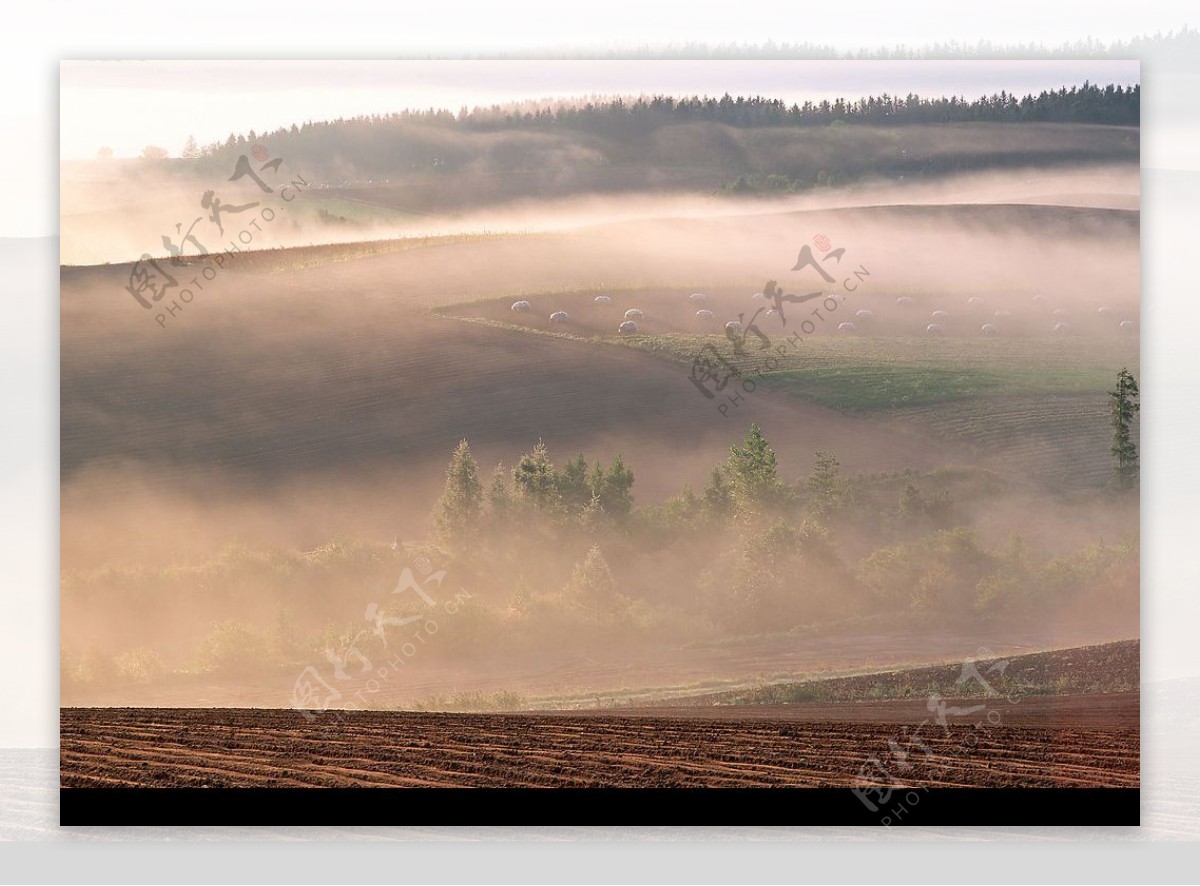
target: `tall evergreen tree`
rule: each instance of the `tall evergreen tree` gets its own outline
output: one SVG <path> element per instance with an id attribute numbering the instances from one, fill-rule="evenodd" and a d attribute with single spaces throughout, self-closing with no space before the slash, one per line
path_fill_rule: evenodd
<path id="1" fill-rule="evenodd" d="M 1110 451 L 1115 461 L 1114 468 L 1116 485 L 1122 489 L 1132 488 L 1138 483 L 1140 471 L 1139 451 L 1133 435 L 1133 422 L 1140 409 L 1138 386 L 1134 376 L 1124 367 L 1118 374 L 1116 387 L 1109 391 L 1113 439 Z"/>
<path id="2" fill-rule="evenodd" d="M 759 426 L 755 423 L 751 427 L 742 446 L 731 446 L 731 454 L 726 464 L 726 473 L 729 479 L 734 502 L 739 512 L 773 509 L 788 504 L 792 498 L 792 491 L 778 476 L 776 455 L 769 445 Z"/>
<path id="3" fill-rule="evenodd" d="M 456 448 L 447 469 L 445 489 L 437 507 L 436 518 L 439 532 L 446 540 L 454 542 L 462 541 L 477 525 L 482 511 L 483 489 L 478 473 L 478 467 L 470 452 L 468 441 L 463 438 Z"/>
<path id="4" fill-rule="evenodd" d="M 817 519 L 825 519 L 831 516 L 844 506 L 849 496 L 849 485 L 840 473 L 840 465 L 834 454 L 824 451 L 816 451 L 814 467 L 805 485 L 808 498 L 808 510 Z"/>
<path id="5" fill-rule="evenodd" d="M 708 516 L 719 521 L 723 520 L 733 512 L 734 504 L 731 489 L 721 466 L 717 466 L 712 469 L 709 482 L 702 493 L 702 498 L 704 509 Z"/>
<path id="6" fill-rule="evenodd" d="M 490 479 L 487 494 L 489 508 L 494 521 L 502 521 L 508 518 L 512 505 L 511 478 L 501 462 L 494 469 Z"/>
<path id="7" fill-rule="evenodd" d="M 574 514 L 580 512 L 587 507 L 594 494 L 589 482 L 587 461 L 580 453 L 575 459 L 566 463 L 556 475 L 556 483 L 560 499 L 569 511 Z"/>
<path id="8" fill-rule="evenodd" d="M 618 519 L 625 517 L 631 511 L 633 502 L 631 490 L 634 480 L 634 473 L 624 464 L 622 456 L 618 454 L 611 463 L 607 472 L 598 461 L 594 467 L 590 478 L 592 491 L 599 501 L 600 506 L 606 514 Z"/>
<path id="9" fill-rule="evenodd" d="M 547 510 L 553 510 L 558 504 L 557 476 L 544 442 L 540 438 L 535 448 L 520 459 L 513 471 L 513 482 L 520 500 L 536 508 Z"/>

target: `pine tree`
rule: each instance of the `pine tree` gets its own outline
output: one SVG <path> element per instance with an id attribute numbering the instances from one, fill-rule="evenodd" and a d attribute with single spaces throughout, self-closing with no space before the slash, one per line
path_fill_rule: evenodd
<path id="1" fill-rule="evenodd" d="M 631 510 L 633 501 L 631 491 L 634 480 L 634 473 L 624 465 L 622 456 L 618 454 L 613 460 L 608 470 L 604 470 L 598 462 L 593 469 L 591 480 L 592 484 L 591 489 L 605 513 L 617 519 L 627 516 Z"/>
<path id="2" fill-rule="evenodd" d="M 510 478 L 502 463 L 499 463 L 493 471 L 489 483 L 487 497 L 493 522 L 501 522 L 507 519 L 512 507 L 512 496 Z"/>
<path id="3" fill-rule="evenodd" d="M 815 455 L 815 462 L 813 470 L 805 485 L 808 497 L 809 512 L 818 519 L 827 519 L 843 507 L 849 496 L 848 482 L 840 475 L 840 465 L 834 454 L 824 451 L 818 451 Z"/>
<path id="4" fill-rule="evenodd" d="M 702 494 L 703 507 L 709 517 L 721 522 L 733 512 L 734 504 L 732 496 L 732 491 L 725 477 L 725 473 L 720 466 L 712 468 L 709 482 Z"/>
<path id="5" fill-rule="evenodd" d="M 587 536 L 594 536 L 604 528 L 605 522 L 605 513 L 599 497 L 593 493 L 588 503 L 579 514 L 579 526 Z"/>
<path id="6" fill-rule="evenodd" d="M 544 442 L 540 439 L 534 449 L 522 457 L 513 471 L 513 482 L 519 497 L 522 501 L 536 508 L 547 510 L 553 510 L 558 504 L 557 476 Z"/>
<path id="7" fill-rule="evenodd" d="M 609 567 L 598 546 L 592 545 L 583 561 L 576 565 L 567 587 L 567 597 L 594 615 L 610 615 L 614 612 L 619 600 L 616 590 L 616 585 Z"/>
<path id="8" fill-rule="evenodd" d="M 482 511 L 483 487 L 478 475 L 478 467 L 470 452 L 468 441 L 463 438 L 456 448 L 447 469 L 445 490 L 438 504 L 436 516 L 439 532 L 447 541 L 460 542 L 477 526 Z"/>
<path id="9" fill-rule="evenodd" d="M 1114 469 L 1115 479 L 1118 488 L 1127 489 L 1137 485 L 1140 472 L 1140 466 L 1138 446 L 1134 440 L 1132 425 L 1135 417 L 1140 411 L 1139 390 L 1135 377 L 1124 367 L 1118 374 L 1116 387 L 1109 391 L 1113 432 L 1113 440 L 1110 451 L 1115 461 Z"/>
<path id="10" fill-rule="evenodd" d="M 586 508 L 594 494 L 589 482 L 587 461 L 580 453 L 574 460 L 567 462 L 557 474 L 556 483 L 560 500 L 571 513 L 577 513 Z"/>
<path id="11" fill-rule="evenodd" d="M 791 489 L 779 479 L 775 453 L 770 447 L 757 423 L 751 425 L 742 447 L 731 446 L 731 454 L 726 464 L 726 472 L 730 481 L 733 500 L 739 512 L 745 512 L 776 508 L 788 503 L 792 497 Z"/>

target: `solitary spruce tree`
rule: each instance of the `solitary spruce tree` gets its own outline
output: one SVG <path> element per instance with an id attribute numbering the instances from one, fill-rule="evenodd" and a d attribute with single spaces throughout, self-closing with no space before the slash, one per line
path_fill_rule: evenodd
<path id="1" fill-rule="evenodd" d="M 824 451 L 816 451 L 813 470 L 805 485 L 808 496 L 808 506 L 812 515 L 820 520 L 830 517 L 845 505 L 849 496 L 849 484 L 840 472 L 840 465 L 834 454 Z"/>
<path id="2" fill-rule="evenodd" d="M 1113 432 L 1113 441 L 1110 450 L 1115 462 L 1114 466 L 1115 480 L 1119 489 L 1130 489 L 1138 483 L 1140 469 L 1138 445 L 1134 440 L 1132 426 L 1134 418 L 1140 411 L 1138 386 L 1134 376 L 1124 367 L 1118 374 L 1116 387 L 1109 391 Z"/>
<path id="3" fill-rule="evenodd" d="M 457 446 L 446 471 L 446 485 L 437 509 L 437 520 L 438 528 L 443 537 L 450 541 L 459 541 L 475 528 L 481 515 L 483 499 L 483 486 L 479 477 L 477 465 L 471 454 L 467 440 L 463 439 Z"/>
<path id="4" fill-rule="evenodd" d="M 724 471 L 730 483 L 733 499 L 738 511 L 744 513 L 765 509 L 770 509 L 787 504 L 792 496 L 791 490 L 778 476 L 776 456 L 759 427 L 755 422 L 751 427 L 742 447 L 733 446 Z"/>

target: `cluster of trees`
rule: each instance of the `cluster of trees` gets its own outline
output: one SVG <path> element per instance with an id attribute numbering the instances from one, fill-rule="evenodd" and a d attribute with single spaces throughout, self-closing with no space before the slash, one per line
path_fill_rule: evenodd
<path id="1" fill-rule="evenodd" d="M 552 524 L 575 522 L 587 523 L 603 514 L 618 521 L 627 517 L 632 508 L 633 473 L 625 465 L 621 456 L 617 455 L 606 469 L 599 460 L 589 467 L 582 453 L 559 468 L 554 465 L 542 440 L 509 471 L 502 465 L 496 465 L 485 490 L 477 463 L 471 454 L 468 441 L 464 439 L 456 447 L 447 470 L 445 490 L 436 507 L 435 520 L 441 540 L 452 548 L 465 548 L 483 529 L 504 530 L 513 522 L 539 518 Z"/>
<path id="2" fill-rule="evenodd" d="M 387 171 L 386 156 L 418 131 L 441 130 L 447 133 L 481 133 L 501 131 L 577 132 L 620 141 L 641 141 L 664 126 L 692 123 L 713 123 L 739 128 L 784 127 L 806 128 L 842 124 L 899 126 L 983 122 L 1016 123 L 1051 122 L 1138 126 L 1140 122 L 1140 86 L 1086 84 L 1020 96 L 1005 91 L 971 100 L 958 96 L 927 98 L 915 94 L 867 96 L 859 99 L 796 103 L 761 96 L 681 97 L 658 95 L 628 100 L 562 102 L 552 105 L 530 103 L 460 110 L 457 114 L 445 109 L 409 110 L 389 115 L 373 115 L 298 124 L 268 132 L 232 133 L 225 141 L 199 148 L 190 140 L 187 155 L 226 163 L 259 141 L 270 142 L 272 154 L 310 158 L 343 157 L 361 166 L 373 157 L 375 171 Z M 434 159 L 452 168 L 455 159 L 451 150 Z"/>
<path id="3" fill-rule="evenodd" d="M 910 93 L 902 97 L 886 94 L 846 100 L 794 103 L 759 96 L 683 97 L 664 96 L 521 110 L 498 107 L 462 112 L 452 120 L 458 125 L 478 129 L 525 127 L 544 128 L 558 127 L 605 133 L 616 131 L 632 134 L 675 123 L 714 122 L 736 127 L 789 126 L 824 126 L 838 121 L 876 125 L 911 125 L 937 123 L 994 122 L 1049 122 L 1139 125 L 1140 87 L 1111 84 L 1102 87 L 1086 82 L 1082 85 L 1018 97 L 1005 91 L 971 100 L 958 96 L 929 98 Z M 449 114 L 437 118 L 448 122 Z"/>
<path id="4" fill-rule="evenodd" d="M 993 550 L 968 524 L 1000 488 L 985 472 L 967 469 L 847 478 L 833 453 L 818 452 L 808 476 L 788 482 L 762 429 L 753 424 L 697 493 L 688 488 L 659 505 L 635 506 L 634 474 L 619 455 L 605 464 L 578 456 L 556 465 L 541 441 L 509 468 L 500 465 L 485 479 L 465 439 L 454 449 L 433 515 L 436 532 L 431 538 L 396 546 L 341 540 L 306 553 L 228 548 L 216 561 L 166 569 L 103 570 L 63 576 L 63 602 L 108 649 L 64 632 L 63 686 L 150 681 L 178 669 L 233 673 L 386 655 L 392 648 L 372 618 L 399 624 L 436 617 L 437 643 L 422 648 L 422 657 L 450 659 L 675 642 L 827 626 L 866 616 L 961 625 L 988 619 L 1023 620 L 1104 615 L 1136 620 L 1138 608 L 1137 539 L 1049 557 L 1019 535 Z M 390 592 L 404 568 L 423 561 L 450 576 L 433 611 L 413 595 Z M 1136 388 L 1131 376 L 1122 373 L 1114 397 L 1114 425 L 1131 418 Z M 439 603 L 460 588 L 471 598 L 453 617 L 444 617 Z"/>
<path id="5" fill-rule="evenodd" d="M 722 523 L 793 515 L 800 501 L 802 515 L 820 520 L 828 519 L 850 500 L 850 486 L 833 454 L 819 451 L 811 477 L 797 487 L 780 478 L 776 455 L 758 425 L 754 423 L 742 444 L 731 446 L 729 458 L 712 469 L 708 484 L 698 496 L 689 487 L 661 507 L 634 512 L 632 490 L 635 476 L 618 453 L 606 468 L 599 460 L 590 465 L 582 453 L 557 467 L 542 440 L 509 470 L 502 464 L 495 467 L 486 487 L 467 440 L 460 441 L 450 459 L 444 490 L 434 512 L 440 541 L 450 549 L 468 549 L 482 534 L 539 519 L 556 526 L 619 527 L 631 522 L 671 520 L 692 524 L 702 521 Z"/>
<path id="6" fill-rule="evenodd" d="M 531 601 L 586 601 L 590 613 L 605 612 L 612 625 L 630 625 L 629 607 L 648 603 L 656 630 L 668 630 L 672 621 L 753 633 L 882 612 L 937 613 L 950 621 L 1041 614 L 1087 587 L 1136 607 L 1135 542 L 1079 554 L 1090 566 L 1077 568 L 1043 557 L 1017 536 L 1001 551 L 988 550 L 943 490 L 905 481 L 889 503 L 871 488 L 874 481 L 847 479 L 833 453 L 818 452 L 809 476 L 792 484 L 781 478 L 776 455 L 759 427 L 754 424 L 743 442 L 734 446 L 697 495 L 690 488 L 659 506 L 633 508 L 633 475 L 618 457 L 607 471 L 597 462 L 590 470 L 582 455 L 556 468 L 541 442 L 510 471 L 498 467 L 486 492 L 465 440 L 453 453 L 437 515 L 441 544 L 460 573 L 482 575 L 494 586 L 522 587 L 519 611 L 528 614 Z M 848 559 L 839 537 L 876 540 L 865 555 Z M 555 552 L 576 562 L 568 582 L 563 569 L 547 568 Z"/>

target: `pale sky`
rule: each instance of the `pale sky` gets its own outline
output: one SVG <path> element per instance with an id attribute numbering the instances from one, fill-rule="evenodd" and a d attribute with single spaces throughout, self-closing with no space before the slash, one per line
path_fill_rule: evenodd
<path id="1" fill-rule="evenodd" d="M 429 107 L 457 109 L 513 101 L 592 95 L 670 94 L 675 95 L 759 95 L 791 101 L 854 98 L 874 94 L 962 95 L 969 99 L 1003 90 L 1022 94 L 1090 82 L 1130 85 L 1139 81 L 1137 61 L 658 61 L 652 60 L 572 61 L 388 61 L 64 61 L 60 67 L 61 156 L 65 159 L 91 158 L 104 145 L 120 156 L 137 156 L 146 145 L 155 143 L 177 157 L 190 134 L 203 144 L 252 129 L 262 132 L 297 123 Z"/>

